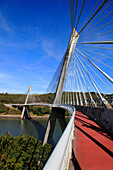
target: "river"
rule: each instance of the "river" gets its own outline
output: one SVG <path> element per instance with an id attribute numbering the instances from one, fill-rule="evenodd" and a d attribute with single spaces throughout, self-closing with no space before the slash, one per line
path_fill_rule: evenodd
<path id="1" fill-rule="evenodd" d="M 15 137 L 20 135 L 23 134 L 28 134 L 32 136 L 33 136 L 38 139 L 43 140 L 45 132 L 46 125 L 47 123 L 47 119 L 43 119 L 29 120 L 25 119 L 25 120 L 16 119 L 12 119 L 8 118 L 9 119 L 3 118 L 1 118 L 0 121 L 0 136 L 3 133 L 5 136 L 8 130 L 11 134 L 11 135 L 15 136 Z M 60 126 L 58 122 L 57 120 L 54 133 L 53 138 L 52 144 L 55 145 L 58 141 L 62 133 Z M 68 122 L 68 119 L 65 120 Z"/>

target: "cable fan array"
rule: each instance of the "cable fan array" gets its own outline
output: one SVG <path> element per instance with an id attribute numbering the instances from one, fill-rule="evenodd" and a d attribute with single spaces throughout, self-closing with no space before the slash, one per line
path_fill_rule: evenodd
<path id="1" fill-rule="evenodd" d="M 113 107 L 113 77 L 112 79 L 113 71 L 113 43 L 113 4 L 113 0 L 106 0 L 100 1 L 102 0 L 93 1 L 87 0 L 80 1 L 76 0 L 76 2 L 69 0 L 70 11 L 71 23 L 71 28 L 76 30 L 78 34 L 77 34 L 75 38 L 79 35 L 79 38 L 72 56 L 71 59 L 66 77 L 63 91 L 62 96 L 62 104 L 85 105 L 89 105 L 100 106 L 107 105 Z"/>

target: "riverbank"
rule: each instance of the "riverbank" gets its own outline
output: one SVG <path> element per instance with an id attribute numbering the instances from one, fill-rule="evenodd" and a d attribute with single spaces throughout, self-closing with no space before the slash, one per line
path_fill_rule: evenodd
<path id="1" fill-rule="evenodd" d="M 4 118 L 7 119 L 5 118 L 17 119 L 21 119 L 21 115 L 0 115 L 0 118 Z M 31 115 L 31 118 L 34 119 L 48 119 L 49 118 L 49 114 L 42 116 Z M 71 116 L 65 116 L 65 118 L 69 118 Z"/>
<path id="2" fill-rule="evenodd" d="M 0 118 L 6 118 L 17 119 L 21 119 L 21 115 L 0 115 Z M 31 115 L 32 119 L 48 119 L 49 117 L 49 115 L 39 116 Z"/>

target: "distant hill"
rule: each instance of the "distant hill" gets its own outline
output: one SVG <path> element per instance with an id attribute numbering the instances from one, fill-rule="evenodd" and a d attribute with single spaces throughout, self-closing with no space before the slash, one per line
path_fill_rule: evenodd
<path id="1" fill-rule="evenodd" d="M 15 103 L 23 103 L 25 102 L 26 94 L 11 94 L 7 93 L 3 94 L 5 93 L 0 93 L 0 103 L 6 103 L 4 104 Z M 33 94 L 29 96 L 28 103 L 30 102 L 34 103 L 32 102 L 41 102 L 48 103 L 52 103 L 54 99 L 54 95 L 53 93 L 49 93 L 47 94 Z"/>
<path id="2" fill-rule="evenodd" d="M 7 114 L 16 115 L 14 114 L 20 115 L 21 113 L 22 108 L 20 108 L 20 110 L 13 108 L 9 108 L 4 105 L 5 104 L 22 103 L 24 103 L 25 102 L 26 94 L 16 94 L 0 93 L 0 114 Z M 29 96 L 28 104 L 29 103 L 39 102 L 48 103 L 53 103 L 55 94 L 53 93 L 50 93 L 46 94 L 33 94 Z M 50 108 L 46 106 L 47 107 L 43 107 L 29 106 L 29 111 L 31 115 L 33 114 L 41 116 L 40 115 L 50 114 Z M 72 98 L 73 95 L 76 96 L 76 94 L 72 92 L 69 92 L 69 97 L 71 102 Z M 93 92 L 91 92 L 91 96 L 92 95 L 95 100 L 96 98 L 96 94 Z M 90 94 L 86 93 L 85 92 L 87 100 L 91 101 L 90 100 L 89 95 Z M 107 97 L 109 97 L 113 98 L 113 94 L 110 95 L 106 94 Z M 77 93 L 78 97 L 78 100 L 80 100 L 78 91 Z M 83 98 L 83 93 L 81 93 L 81 97 Z M 67 93 L 68 92 L 63 92 L 63 95 Z M 104 96 L 103 93 L 102 96 Z M 66 100 L 68 100 L 67 98 Z"/>
<path id="3" fill-rule="evenodd" d="M 13 108 L 6 107 L 4 104 L 22 103 L 24 103 L 25 102 L 26 94 L 11 94 L 5 93 L 7 94 L 1 93 L 0 94 L 0 114 L 3 115 L 20 115 L 21 113 L 22 108 L 20 108 L 20 110 Z M 37 95 L 39 94 L 31 95 L 29 97 L 28 103 L 35 102 L 41 102 L 48 103 L 52 103 L 54 99 L 54 94 L 48 93 L 50 94 L 45 94 Z M 32 115 L 42 116 L 46 114 L 50 114 L 50 108 L 46 106 L 43 107 L 29 106 L 29 111 L 31 115 L 34 114 Z"/>
<path id="4" fill-rule="evenodd" d="M 25 102 L 26 94 L 14 94 L 4 93 L 0 93 L 0 103 L 6 103 L 4 104 L 15 103 L 23 103 Z M 55 94 L 53 93 L 48 93 L 46 94 L 32 94 L 29 96 L 28 103 L 40 102 L 49 103 L 53 103 Z M 96 93 L 92 92 L 91 93 L 91 94 L 95 100 L 96 97 Z M 113 99 L 113 94 L 109 95 L 110 94 L 105 94 L 108 98 L 109 97 L 111 96 Z M 73 94 L 73 92 L 69 92 L 69 97 L 70 99 Z M 84 93 L 86 94 L 86 97 L 89 101 L 90 97 L 89 99 L 89 95 L 88 93 Z M 82 97 L 83 99 L 83 93 L 80 92 Z M 78 97 L 79 99 L 79 92 L 77 92 Z M 65 94 L 68 92 L 63 92 L 63 94 Z M 76 96 L 75 92 L 74 91 L 74 96 Z M 103 97 L 105 95 L 103 94 L 102 94 Z"/>

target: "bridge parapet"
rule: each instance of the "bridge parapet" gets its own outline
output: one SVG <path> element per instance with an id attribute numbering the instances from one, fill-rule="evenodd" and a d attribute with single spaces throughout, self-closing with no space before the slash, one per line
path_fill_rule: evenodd
<path id="1" fill-rule="evenodd" d="M 79 110 L 85 114 L 86 114 L 92 118 L 96 121 L 101 125 L 108 129 L 109 131 L 113 132 L 113 109 L 109 109 L 101 107 L 97 107 L 85 106 L 86 107 L 82 106 L 75 106 L 77 110 Z"/>
<path id="2" fill-rule="evenodd" d="M 59 107 L 66 109 L 70 112 L 71 112 L 72 116 L 66 128 L 59 141 L 50 157 L 44 168 L 44 170 L 49 170 L 68 169 L 70 157 L 71 157 L 72 147 L 72 143 L 74 128 L 74 122 L 75 112 L 75 108 L 72 106 L 66 106 L 62 105 Z"/>

